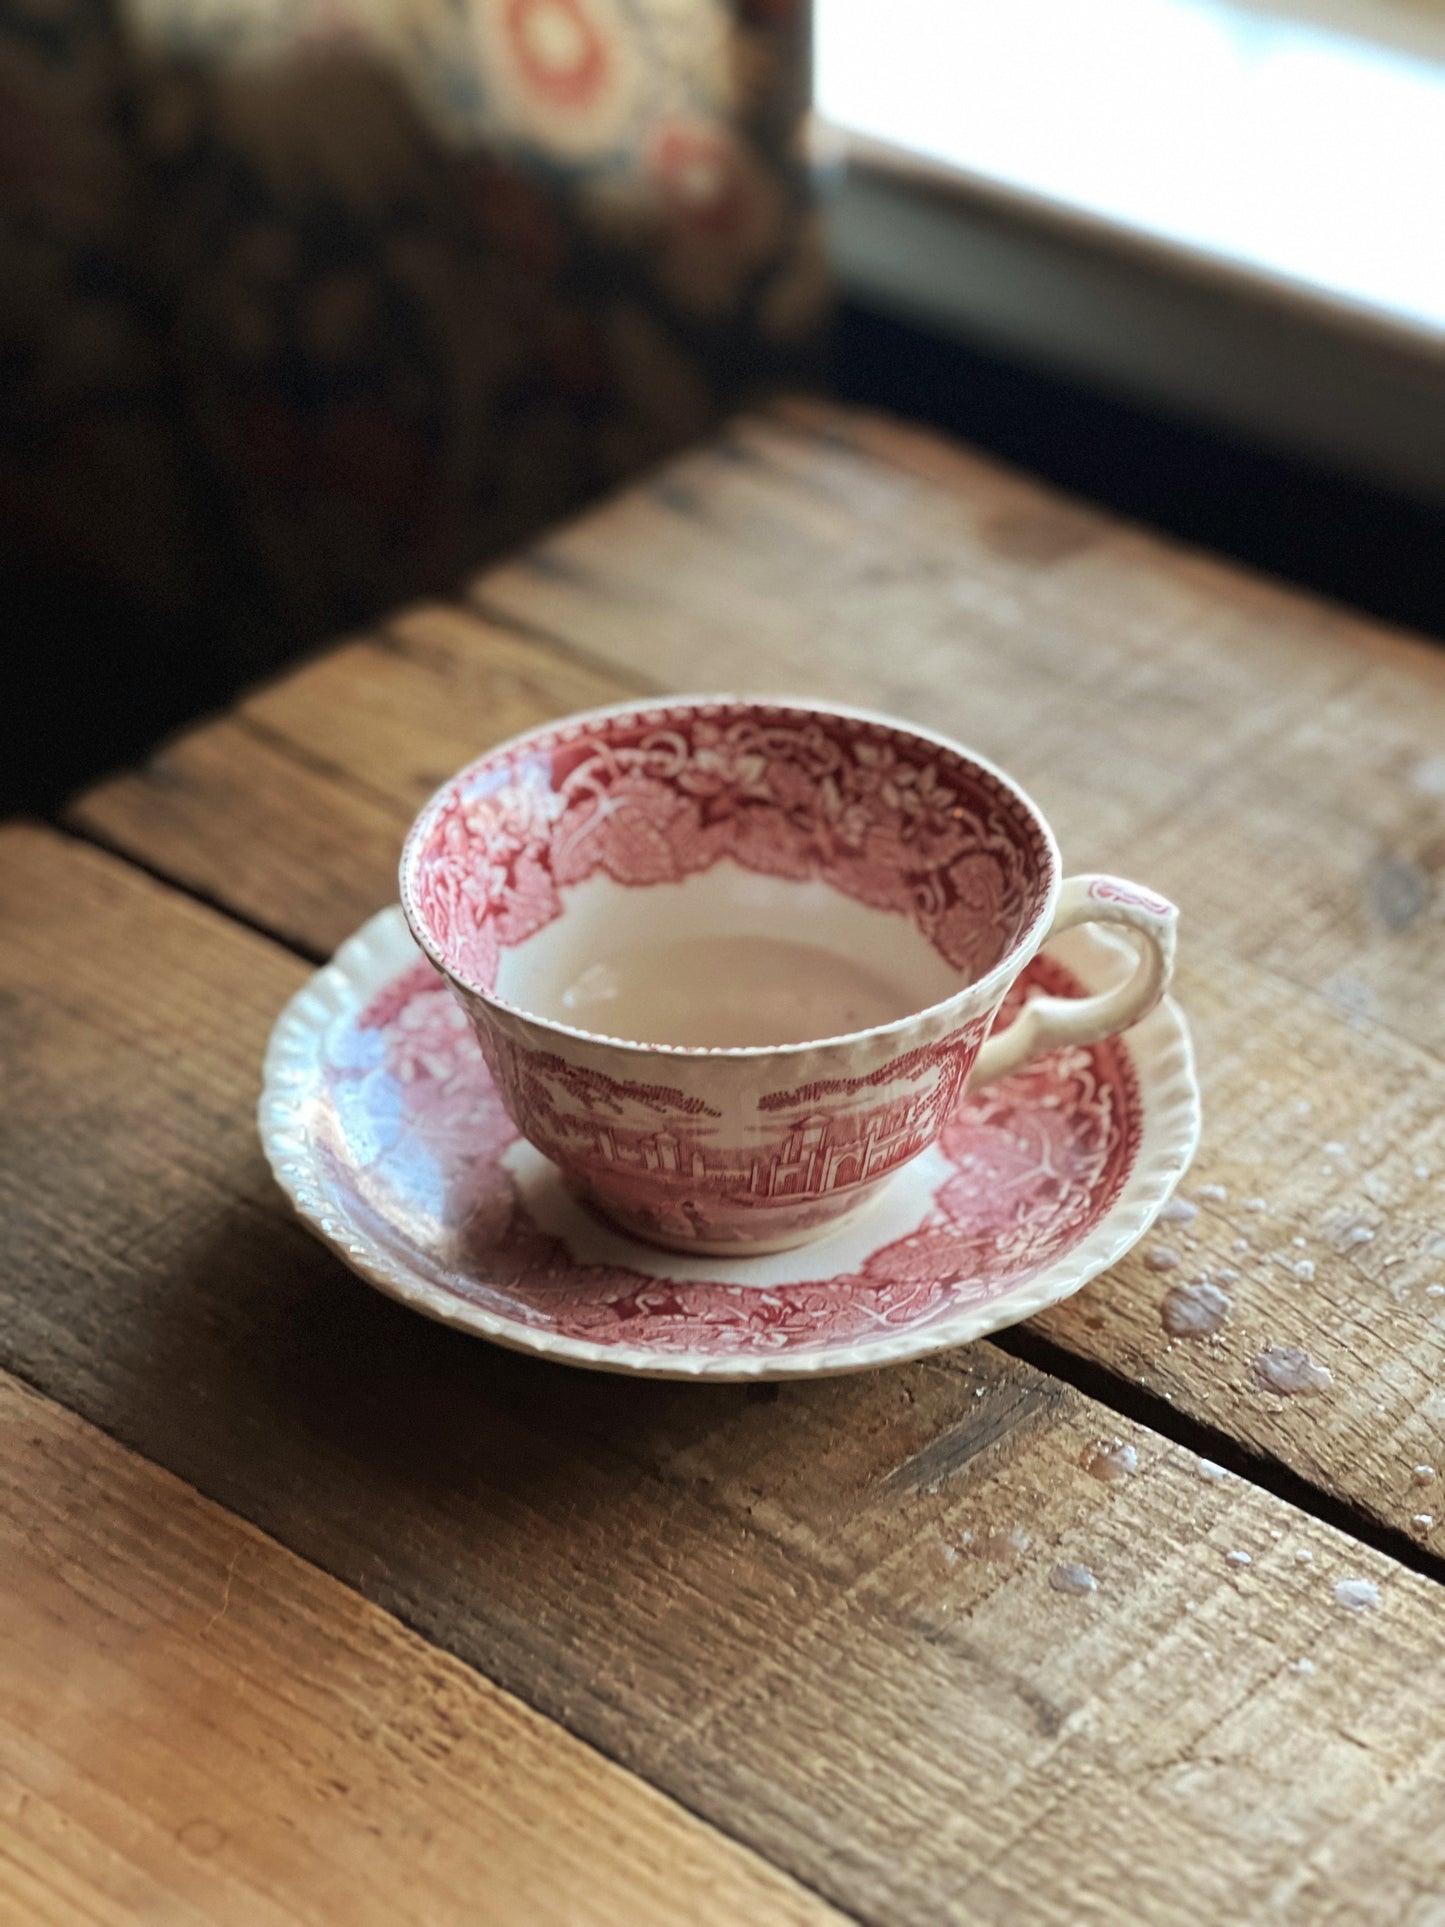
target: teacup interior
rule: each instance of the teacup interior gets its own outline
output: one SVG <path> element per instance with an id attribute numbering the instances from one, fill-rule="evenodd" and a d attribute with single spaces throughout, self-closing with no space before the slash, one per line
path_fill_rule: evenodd
<path id="1" fill-rule="evenodd" d="M 642 1042 L 694 1048 L 771 1047 L 842 1035 L 886 1024 L 945 999 L 959 987 L 960 976 L 904 918 L 855 902 L 816 878 L 800 882 L 760 875 L 724 860 L 705 873 L 636 893 L 598 875 L 567 891 L 562 915 L 501 956 L 494 988 L 503 998 L 540 1016 L 588 1031 Z"/>
<path id="2" fill-rule="evenodd" d="M 403 894 L 413 925 L 436 957 L 462 984 L 531 1014 L 583 1030 L 653 1043 L 712 1048 L 803 1042 L 873 1027 L 938 1003 L 993 969 L 1041 915 L 1057 876 L 1057 852 L 1035 812 L 1008 783 L 958 749 L 883 720 L 792 705 L 698 700 L 599 714 L 539 732 L 472 765 L 420 817 L 403 862 Z"/>

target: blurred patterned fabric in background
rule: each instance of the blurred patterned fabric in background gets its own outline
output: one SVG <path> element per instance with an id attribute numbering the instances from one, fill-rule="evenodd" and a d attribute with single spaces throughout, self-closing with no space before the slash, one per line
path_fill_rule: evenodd
<path id="1" fill-rule="evenodd" d="M 10 546 L 97 583 L 178 634 L 203 626 L 241 673 L 416 592 L 439 587 L 691 437 L 749 392 L 814 371 L 828 296 L 805 144 L 809 91 L 807 0 L 12 0 L 0 16 L 0 508 Z"/>

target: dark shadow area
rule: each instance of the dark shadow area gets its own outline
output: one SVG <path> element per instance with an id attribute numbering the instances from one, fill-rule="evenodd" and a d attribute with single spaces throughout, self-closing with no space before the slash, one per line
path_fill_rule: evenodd
<path id="1" fill-rule="evenodd" d="M 0 602 L 6 639 L 0 650 L 0 713 L 4 718 L 6 753 L 0 760 L 0 814 L 55 812 L 69 794 L 108 769 L 140 760 L 156 741 L 227 698 L 237 681 L 235 669 L 188 624 L 145 613 L 81 574 L 19 558 L 0 549 Z"/>
<path id="2" fill-rule="evenodd" d="M 840 314 L 832 385 L 836 395 L 938 427 L 1101 506 L 1392 622 L 1445 638 L 1445 575 L 1440 568 L 1445 516 L 1431 507 L 1206 431 L 848 304 Z M 202 622 L 153 617 L 76 575 L 23 562 L 0 549 L 0 590 L 10 639 L 0 660 L 0 696 L 13 748 L 0 765 L 0 812 L 54 810 L 77 787 L 142 756 L 159 738 L 233 697 L 260 662 L 277 666 L 300 652 L 294 637 L 267 632 L 261 611 L 244 649 L 208 636 Z"/>
<path id="3" fill-rule="evenodd" d="M 259 9 L 241 0 L 139 13 L 112 0 L 73 6 L 21 0 L 0 23 L 0 592 L 7 630 L 0 656 L 0 813 L 53 810 L 68 795 L 260 677 L 420 596 L 454 593 L 470 574 L 699 437 L 756 392 L 817 382 L 829 300 L 810 171 L 797 135 L 808 101 L 809 9 L 695 0 L 684 39 L 656 35 L 607 8 L 561 9 L 572 27 L 548 34 L 533 7 L 434 8 L 406 21 L 345 8 Z"/>
<path id="4" fill-rule="evenodd" d="M 852 304 L 839 324 L 835 382 L 840 397 L 934 424 L 1054 484 L 1148 525 L 1384 619 L 1445 639 L 1445 514 L 1441 510 L 1099 393 L 1084 385 L 991 355 Z"/>

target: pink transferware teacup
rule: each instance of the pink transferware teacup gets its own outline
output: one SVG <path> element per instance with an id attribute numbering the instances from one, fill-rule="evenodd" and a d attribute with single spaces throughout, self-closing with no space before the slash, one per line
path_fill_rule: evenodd
<path id="1" fill-rule="evenodd" d="M 934 1143 L 960 1097 L 1052 1048 L 1095 1042 L 1129 1026 L 1155 1006 L 1171 974 L 1177 911 L 1155 894 L 1109 876 L 1062 877 L 1057 843 L 1036 805 L 1000 770 L 942 737 L 866 711 L 718 696 L 632 704 L 588 713 L 516 738 L 468 766 L 429 801 L 411 830 L 401 861 L 401 899 L 413 935 L 458 996 L 517 1128 L 614 1221 L 650 1240 L 690 1252 L 740 1255 L 785 1249 L 830 1229 L 871 1200 L 891 1175 Z M 1116 988 L 1078 1000 L 1037 996 L 1000 1036 L 988 1035 L 1005 993 L 1051 934 L 1092 919 L 1127 926 L 1143 940 L 1135 972 Z"/>

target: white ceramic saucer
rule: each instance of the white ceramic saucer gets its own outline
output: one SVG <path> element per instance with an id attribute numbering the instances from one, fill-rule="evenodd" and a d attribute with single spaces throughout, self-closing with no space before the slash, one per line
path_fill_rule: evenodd
<path id="1" fill-rule="evenodd" d="M 976 1339 L 1063 1299 L 1118 1260 L 1149 1227 L 1190 1161 L 1198 1140 L 1201 1110 L 1186 1022 L 1170 999 L 1122 1039 L 1051 1054 L 965 1103 L 937 1146 L 900 1172 L 870 1212 L 826 1238 L 792 1251 L 746 1260 L 684 1257 L 621 1234 L 577 1201 L 508 1120 L 462 1013 L 392 908 L 369 921 L 286 1007 L 270 1040 L 258 1120 L 272 1169 L 305 1223 L 366 1281 L 423 1314 L 495 1342 L 589 1368 L 675 1378 L 748 1379 L 836 1374 L 904 1360 Z M 1092 927 L 1065 934 L 1025 971 L 999 1018 L 1006 1023 L 1030 988 L 1062 995 L 1105 987 L 1131 967 L 1126 945 Z"/>

